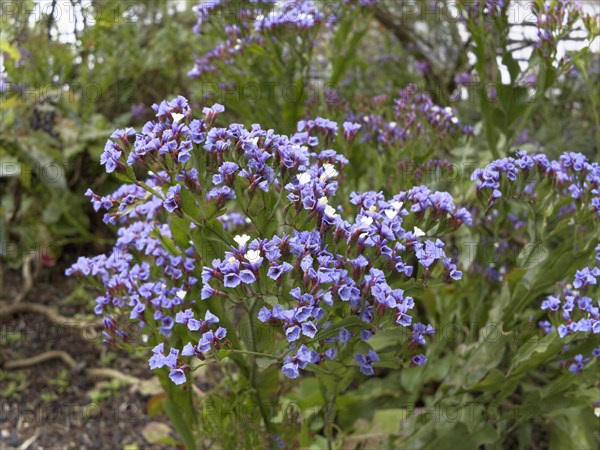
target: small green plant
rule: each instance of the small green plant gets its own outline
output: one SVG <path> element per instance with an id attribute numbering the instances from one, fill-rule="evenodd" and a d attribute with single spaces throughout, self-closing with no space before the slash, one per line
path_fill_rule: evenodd
<path id="1" fill-rule="evenodd" d="M 27 389 L 28 383 L 25 374 L 21 372 L 12 371 L 0 370 L 0 384 L 2 387 L 2 392 L 1 390 L 2 397 L 8 400 L 13 399 L 18 399 L 20 393 Z"/>
<path id="2" fill-rule="evenodd" d="M 94 404 L 99 404 L 110 398 L 119 394 L 124 385 L 122 381 L 115 379 L 110 380 L 98 382 L 93 389 L 88 392 L 88 395 L 93 405 Z"/>

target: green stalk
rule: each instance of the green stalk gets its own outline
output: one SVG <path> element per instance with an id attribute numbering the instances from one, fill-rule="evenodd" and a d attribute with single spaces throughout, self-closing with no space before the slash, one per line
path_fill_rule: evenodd
<path id="1" fill-rule="evenodd" d="M 269 418 L 269 414 L 262 401 L 261 393 L 257 386 L 256 379 L 256 369 L 257 371 L 256 356 L 261 353 L 256 351 L 256 336 L 254 322 L 255 314 L 255 310 L 258 304 L 257 298 L 252 303 L 249 312 L 249 321 L 251 344 L 252 349 L 249 353 L 250 359 L 250 383 L 253 389 L 265 427 L 268 433 L 271 434 L 271 426 Z"/>

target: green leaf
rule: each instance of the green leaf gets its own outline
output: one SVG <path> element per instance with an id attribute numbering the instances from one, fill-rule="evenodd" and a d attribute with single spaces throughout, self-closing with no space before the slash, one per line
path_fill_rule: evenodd
<path id="1" fill-rule="evenodd" d="M 255 363 L 259 369 L 263 370 L 271 366 L 272 366 L 278 362 L 276 359 L 263 357 L 259 357 L 255 359 Z"/>
<path id="2" fill-rule="evenodd" d="M 201 220 L 205 218 L 202 215 L 200 207 L 198 206 L 196 197 L 187 189 L 183 188 L 185 189 L 181 189 L 180 195 L 182 204 L 181 205 L 182 210 L 187 214 L 197 220 Z"/>
<path id="3" fill-rule="evenodd" d="M 485 378 L 489 372 L 501 363 L 506 344 L 506 337 L 501 334 L 499 328 L 498 324 L 491 323 L 486 327 L 482 328 L 482 336 L 474 349 L 470 354 L 465 364 L 465 368 L 463 372 L 463 386 L 468 387 Z M 484 330 L 488 330 L 487 336 L 483 336 Z"/>
<path id="4" fill-rule="evenodd" d="M 6 39 L 0 39 L 0 51 L 1 53 L 5 53 L 14 60 L 17 61 L 21 59 L 21 55 L 18 49 L 7 41 Z"/>
<path id="5" fill-rule="evenodd" d="M 507 50 L 504 54 L 502 58 L 502 62 L 507 68 L 511 78 L 511 83 L 515 83 L 517 78 L 520 73 L 520 67 L 518 63 L 514 58 L 511 52 Z"/>
<path id="6" fill-rule="evenodd" d="M 174 403 L 171 399 L 167 399 L 163 400 L 163 407 L 166 413 L 173 424 L 176 430 L 182 438 L 185 444 L 186 450 L 196 450 L 196 443 L 191 432 L 188 424 L 186 424 L 180 411 L 181 405 Z"/>
<path id="7" fill-rule="evenodd" d="M 409 412 L 405 409 L 398 409 L 387 409 L 376 411 L 373 416 L 372 425 L 372 429 L 386 433 L 398 433 L 402 424 L 405 422 Z"/>
<path id="8" fill-rule="evenodd" d="M 169 218 L 169 227 L 173 238 L 176 245 L 180 248 L 184 249 L 189 247 L 190 235 L 190 223 L 187 219 L 181 218 L 175 215 L 171 215 Z"/>
<path id="9" fill-rule="evenodd" d="M 157 227 L 150 234 L 151 236 L 159 239 L 165 247 L 172 255 L 176 256 L 181 254 L 181 251 L 176 247 L 174 241 L 169 238 L 163 235 Z"/>
<path id="10" fill-rule="evenodd" d="M 509 376 L 522 374 L 536 367 L 546 360 L 555 356 L 565 343 L 556 333 L 550 333 L 540 339 L 536 337 L 531 339 L 517 350 L 516 354 L 512 359 L 512 363 L 507 374 Z"/>
<path id="11" fill-rule="evenodd" d="M 497 369 L 493 369 L 485 378 L 464 389 L 471 391 L 482 391 L 493 390 L 506 382 L 506 378 L 503 372 Z"/>
<path id="12" fill-rule="evenodd" d="M 171 432 L 171 428 L 167 425 L 163 423 L 157 422 L 150 422 L 145 425 L 142 431 L 142 436 L 151 444 L 165 444 L 176 445 L 179 443 L 170 436 Z"/>

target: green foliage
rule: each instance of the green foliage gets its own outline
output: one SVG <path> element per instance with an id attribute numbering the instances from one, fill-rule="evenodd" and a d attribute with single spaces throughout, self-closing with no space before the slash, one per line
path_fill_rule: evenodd
<path id="1" fill-rule="evenodd" d="M 11 265 L 18 266 L 26 255 L 34 253 L 43 264 L 55 264 L 65 244 L 102 243 L 97 230 L 106 236 L 107 232 L 102 225 L 90 221 L 91 208 L 82 194 L 89 185 L 101 185 L 108 191 L 115 184 L 103 174 L 97 163 L 107 138 L 114 129 L 147 117 L 148 109 L 136 113 L 135 106 L 151 104 L 159 98 L 186 91 L 186 68 L 192 64 L 190 15 L 173 8 L 169 1 L 138 2 L 106 0 L 92 6 L 84 4 L 83 17 L 95 18 L 80 28 L 64 31 L 64 16 L 60 28 L 44 14 L 33 25 L 19 15 L 3 15 L 2 50 L 10 89 L 2 94 L 0 130 L 0 182 L 3 186 L 0 225 L 0 255 Z M 62 3 L 57 6 L 55 21 L 66 14 L 81 15 L 74 2 L 72 10 Z M 32 2 L 23 2 L 20 14 L 38 11 Z M 67 37 L 57 34 L 57 30 L 66 33 Z"/>
<path id="2" fill-rule="evenodd" d="M 400 144 L 383 142 L 375 133 L 363 141 L 330 144 L 350 160 L 336 200 L 344 213 L 350 211 L 349 193 L 370 189 L 392 194 L 418 184 L 449 191 L 463 204 L 476 204 L 470 169 L 520 149 L 543 150 L 553 159 L 565 150 L 579 151 L 594 159 L 600 154 L 600 58 L 591 46 L 568 52 L 569 61 L 559 61 L 534 48 L 525 59 L 514 50 L 507 13 L 482 20 L 469 19 L 466 2 L 457 2 L 466 32 L 453 22 L 407 12 L 393 2 L 373 9 L 344 9 L 334 28 L 321 27 L 306 34 L 287 33 L 248 48 L 243 56 L 196 81 L 186 79 L 195 53 L 203 54 L 223 40 L 224 28 L 220 20 L 211 21 L 198 37 L 191 32 L 195 19 L 187 3 L 184 10 L 174 9 L 169 1 L 105 1 L 96 22 L 79 30 L 74 45 L 48 34 L 46 16 L 31 24 L 15 17 L 13 32 L 3 22 L 0 49 L 8 78 L 26 89 L 27 96 L 15 89 L 3 94 L 0 151 L 1 196 L 0 249 L 3 258 L 15 266 L 31 251 L 55 261 L 65 244 L 100 243 L 111 232 L 89 218 L 91 210 L 82 194 L 89 185 L 108 193 L 123 179 L 131 181 L 132 173 L 109 178 L 96 163 L 113 128 L 142 124 L 152 114 L 134 109 L 181 93 L 202 106 L 216 101 L 226 105 L 226 119 L 294 132 L 298 120 L 323 116 L 338 121 L 378 114 L 389 125 L 394 96 L 410 82 L 416 82 L 437 104 L 456 108 L 463 123 L 474 125 L 474 137 L 454 136 L 442 140 L 418 138 Z M 248 320 L 238 322 L 251 333 L 228 334 L 233 348 L 218 352 L 219 367 L 205 362 L 191 368 L 197 379 L 181 388 L 171 383 L 164 368 L 157 373 L 166 395 L 155 407 L 169 415 L 175 434 L 163 426 L 146 429 L 146 440 L 192 448 L 258 448 L 270 445 L 274 433 L 295 448 L 536 448 L 542 443 L 551 448 L 597 448 L 600 440 L 594 402 L 598 400 L 597 361 L 577 375 L 558 364 L 600 346 L 599 337 L 559 339 L 555 332 L 544 336 L 536 324 L 547 316 L 539 308 L 541 301 L 591 260 L 600 230 L 591 212 L 581 210 L 561 218 L 560 209 L 571 201 L 553 202 L 550 183 L 536 183 L 537 201 L 517 195 L 514 184 L 502 188 L 509 193 L 493 210 L 480 201 L 475 226 L 451 235 L 465 276 L 458 286 L 397 282 L 418 301 L 420 319 L 434 324 L 437 333 L 427 350 L 428 366 L 396 370 L 407 362 L 393 354 L 406 338 L 399 330 L 382 332 L 323 366 L 308 365 L 307 374 L 296 385 L 280 380 L 278 357 L 271 357 L 281 330 Z M 171 239 L 155 233 L 175 256 L 191 241 L 205 265 L 222 256 L 232 237 L 217 219 L 217 210 L 184 189 L 181 193 L 183 217 L 170 216 Z M 260 237 L 269 237 L 282 228 L 281 196 L 273 192 L 250 196 L 245 185 L 236 184 L 238 205 Z M 369 348 L 381 354 L 375 377 L 367 378 L 350 369 L 354 353 Z M 219 299 L 194 304 L 195 315 L 203 316 L 209 307 L 229 330 L 236 319 Z M 448 159 L 459 173 L 430 173 L 418 176 L 413 168 L 432 159 Z M 341 327 L 359 331 L 363 323 L 340 312 L 340 319 L 315 337 L 316 341 L 335 336 Z M 13 372 L 1 371 L 4 398 L 14 398 L 27 381 Z M 249 316 L 264 304 L 277 303 L 284 289 L 250 298 Z M 120 387 L 109 383 L 91 392 L 92 401 L 102 401 Z M 42 399 L 50 402 L 67 388 L 59 376 Z M 473 84 L 460 88 L 453 79 L 473 66 Z M 597 17 L 582 24 L 590 42 L 598 36 Z M 133 20 L 115 19 L 114 10 L 135 5 Z M 171 342 L 180 349 L 192 336 L 175 333 Z M 292 218 L 299 230 L 309 219 L 304 211 Z M 253 82 L 259 87 L 260 98 L 251 98 L 246 89 Z M 516 230 L 508 214 L 522 218 L 524 226 Z M 9 333 L 0 340 L 9 346 L 19 338 Z M 210 169 L 208 159 L 200 155 L 196 166 Z M 158 342 L 158 335 L 150 335 L 145 351 Z M 209 170 L 201 170 L 200 183 L 206 187 Z M 423 11 L 429 2 L 416 1 L 414 11 Z M 501 274 L 494 280 L 485 275 L 491 268 Z M 415 63 L 427 63 L 430 70 L 420 71 Z M 334 90 L 338 101 L 328 101 L 329 90 Z M 70 298 L 74 303 L 86 299 L 81 294 Z M 198 384 L 206 381 L 207 392 L 199 391 Z M 148 313 L 147 322 L 153 326 L 158 322 Z M 188 296 L 199 299 L 198 286 Z M 291 97 L 282 94 L 283 88 L 297 94 Z"/>

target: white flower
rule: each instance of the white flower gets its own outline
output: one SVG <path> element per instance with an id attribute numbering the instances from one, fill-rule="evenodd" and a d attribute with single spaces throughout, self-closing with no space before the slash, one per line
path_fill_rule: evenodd
<path id="1" fill-rule="evenodd" d="M 183 290 L 179 290 L 178 292 L 177 290 L 176 296 L 182 300 L 184 300 L 185 296 L 186 296 L 187 292 Z"/>
<path id="2" fill-rule="evenodd" d="M 300 174 L 299 174 L 296 176 L 300 185 L 302 186 L 310 182 L 311 178 L 310 174 L 305 172 Z"/>
<path id="3" fill-rule="evenodd" d="M 320 205 L 327 205 L 328 203 L 328 198 L 325 196 L 319 198 L 318 203 Z"/>
<path id="4" fill-rule="evenodd" d="M 600 418 L 600 407 L 598 407 L 594 409 L 594 414 L 598 417 Z"/>
<path id="5" fill-rule="evenodd" d="M 334 165 L 328 163 L 324 163 L 326 164 L 323 164 L 324 172 L 321 176 L 321 180 L 324 181 L 331 178 L 335 178 L 338 174 L 338 172 L 335 168 Z"/>
<path id="6" fill-rule="evenodd" d="M 246 260 L 250 262 L 250 263 L 254 263 L 258 262 L 261 257 L 261 253 L 260 250 L 249 250 L 244 256 Z"/>
<path id="7" fill-rule="evenodd" d="M 234 256 L 231 256 L 228 260 L 228 262 L 232 264 L 235 263 L 236 259 Z"/>
<path id="8" fill-rule="evenodd" d="M 377 206 L 375 205 L 371 205 L 373 206 L 369 207 L 369 211 L 374 212 L 377 210 Z"/>
<path id="9" fill-rule="evenodd" d="M 172 118 L 174 123 L 178 123 L 184 116 L 184 114 L 176 113 L 171 113 Z"/>
<path id="10" fill-rule="evenodd" d="M 329 216 L 329 217 L 333 218 L 337 216 L 336 211 L 332 206 L 328 205 L 327 205 L 324 211 L 325 215 Z"/>
<path id="11" fill-rule="evenodd" d="M 424 231 L 419 228 L 415 226 L 413 231 L 416 236 L 419 237 L 425 236 L 427 234 Z"/>
<path id="12" fill-rule="evenodd" d="M 234 237 L 234 241 L 240 246 L 244 246 L 251 238 L 251 237 L 245 234 L 241 235 L 237 235 Z"/>
<path id="13" fill-rule="evenodd" d="M 360 224 L 363 225 L 370 226 L 373 222 L 373 218 L 372 218 L 368 216 L 362 216 L 360 219 Z"/>
<path id="14" fill-rule="evenodd" d="M 398 202 L 396 201 L 391 203 L 391 206 L 397 210 L 399 210 L 403 207 L 404 203 L 402 202 Z"/>
<path id="15" fill-rule="evenodd" d="M 392 209 L 387 209 L 389 210 L 384 210 L 384 213 L 390 220 L 397 216 L 398 212 Z"/>

